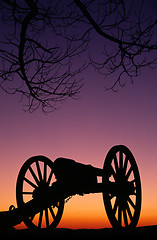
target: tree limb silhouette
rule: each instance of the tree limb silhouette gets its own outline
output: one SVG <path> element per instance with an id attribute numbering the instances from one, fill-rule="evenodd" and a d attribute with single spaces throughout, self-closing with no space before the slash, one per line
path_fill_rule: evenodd
<path id="1" fill-rule="evenodd" d="M 145 1 L 140 1 L 137 5 L 136 1 L 125 2 L 121 0 L 114 1 L 110 0 L 98 1 L 91 0 L 87 1 L 73 0 L 64 1 L 58 0 L 53 1 L 51 0 L 44 1 L 38 0 L 2 0 L 0 4 L 1 21 L 4 27 L 8 26 L 8 32 L 1 36 L 0 45 L 1 43 L 0 56 L 1 65 L 0 68 L 0 86 L 6 92 L 11 94 L 20 93 L 21 101 L 27 102 L 25 110 L 32 112 L 40 107 L 45 112 L 53 111 L 64 101 L 68 98 L 77 98 L 83 85 L 81 73 L 91 65 L 105 78 L 112 73 L 114 79 L 106 89 L 111 89 L 116 92 L 118 85 L 123 87 L 129 78 L 133 83 L 133 79 L 139 75 L 142 68 L 147 67 L 155 68 L 157 61 L 155 54 L 157 49 L 156 34 L 156 28 L 157 22 L 156 17 L 155 6 L 152 13 L 145 16 L 146 10 Z M 95 47 L 100 49 L 101 55 L 95 53 L 93 47 L 95 36 L 99 37 L 99 44 Z"/>

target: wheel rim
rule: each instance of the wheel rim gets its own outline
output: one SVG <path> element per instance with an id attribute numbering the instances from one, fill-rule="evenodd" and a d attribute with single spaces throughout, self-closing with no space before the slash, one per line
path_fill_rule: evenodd
<path id="1" fill-rule="evenodd" d="M 39 196 L 39 194 L 44 194 L 47 190 L 52 184 L 55 180 L 55 176 L 53 170 L 53 164 L 51 160 L 46 157 L 42 156 L 35 156 L 30 158 L 23 164 L 23 165 L 20 171 L 17 179 L 16 192 L 17 205 L 20 207 L 25 203 Z M 26 219 L 24 219 L 24 222 L 28 228 L 36 229 L 45 228 L 55 228 L 58 224 L 62 216 L 64 207 L 64 199 L 59 201 L 54 205 L 50 206 L 42 210 L 38 213 Z"/>
<path id="2" fill-rule="evenodd" d="M 141 186 L 140 177 L 137 165 L 133 155 L 130 150 L 126 147 L 122 145 L 118 145 L 113 147 L 108 153 L 105 160 L 104 166 L 104 170 L 103 181 L 104 187 L 103 198 L 105 206 L 106 211 L 110 222 L 113 227 L 136 227 L 140 215 L 141 205 Z"/>

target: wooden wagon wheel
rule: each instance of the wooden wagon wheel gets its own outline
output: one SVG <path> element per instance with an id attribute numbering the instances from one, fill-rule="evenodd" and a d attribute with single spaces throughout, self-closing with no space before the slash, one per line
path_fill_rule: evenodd
<path id="1" fill-rule="evenodd" d="M 103 168 L 104 172 L 102 181 L 104 185 L 103 198 L 106 211 L 110 222 L 112 226 L 116 228 L 123 227 L 134 227 L 137 225 L 140 214 L 141 206 L 141 186 L 140 177 L 137 165 L 133 155 L 130 150 L 126 147 L 122 145 L 118 145 L 111 148 L 106 157 Z"/>
<path id="2" fill-rule="evenodd" d="M 43 193 L 48 189 L 48 187 L 52 185 L 52 184 L 55 180 L 55 176 L 53 170 L 53 162 L 49 159 L 47 157 L 41 156 L 35 156 L 30 158 L 25 162 L 21 168 L 17 179 L 16 192 L 17 205 L 20 207 L 25 203 L 31 200 L 36 196 Z M 38 213 L 26 219 L 24 219 L 24 222 L 28 228 L 34 229 L 47 228 L 55 228 L 58 224 L 62 216 L 64 207 L 64 200 L 61 200 L 54 205 L 56 206 L 50 206 L 42 210 Z"/>

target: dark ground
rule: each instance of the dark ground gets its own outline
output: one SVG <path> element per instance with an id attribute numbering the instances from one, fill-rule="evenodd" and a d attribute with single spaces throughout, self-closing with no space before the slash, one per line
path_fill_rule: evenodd
<path id="1" fill-rule="evenodd" d="M 78 229 L 74 230 L 70 229 L 58 229 L 60 228 L 53 230 L 43 230 L 36 232 L 27 229 L 19 230 L 12 229 L 7 231 L 1 231 L 0 236 L 16 236 L 14 237 L 23 236 L 41 236 L 39 237 L 46 236 L 56 237 L 63 236 L 73 236 L 71 237 L 80 236 L 84 237 L 86 236 L 90 236 L 95 237 L 100 236 L 107 237 L 106 239 L 114 237 L 114 240 L 116 236 L 125 237 L 123 238 L 128 239 L 128 237 L 137 237 L 135 236 L 142 237 L 149 237 L 149 240 L 152 239 L 157 239 L 157 226 L 146 226 L 144 227 L 140 227 L 133 229 L 129 230 L 125 229 L 120 230 L 116 230 L 112 228 L 94 229 Z"/>

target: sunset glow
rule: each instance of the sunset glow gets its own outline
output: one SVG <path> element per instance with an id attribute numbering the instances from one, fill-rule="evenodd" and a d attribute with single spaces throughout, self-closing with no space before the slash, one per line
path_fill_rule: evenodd
<path id="1" fill-rule="evenodd" d="M 117 89 L 118 93 L 111 91 L 105 91 L 105 85 L 115 80 L 112 74 L 106 79 L 92 68 L 89 67 L 81 76 L 84 80 L 85 84 L 81 91 L 79 100 L 70 99 L 60 104 L 60 109 L 46 115 L 39 108 L 33 113 L 25 112 L 24 102 L 20 103 L 20 95 L 9 95 L 0 88 L 0 189 L 1 193 L 0 198 L 0 211 L 7 211 L 12 204 L 17 207 L 16 198 L 16 185 L 17 177 L 21 167 L 28 158 L 38 155 L 44 155 L 53 161 L 59 157 L 63 157 L 71 159 L 84 164 L 90 164 L 95 167 L 102 169 L 107 152 L 115 145 L 125 145 L 130 149 L 136 160 L 140 174 L 142 189 L 142 204 L 141 213 L 138 226 L 157 225 L 157 123 L 157 70 L 145 69 L 138 78 L 134 79 L 133 84 L 126 80 L 126 87 Z M 91 228 L 95 229 L 99 228 L 112 227 L 107 217 L 104 206 L 102 193 L 97 193 L 81 196 L 75 195 L 65 204 L 62 218 L 57 228 Z M 96 38 L 94 48 L 96 53 L 99 42 Z M 25 228 L 24 222 L 15 228 Z"/>

